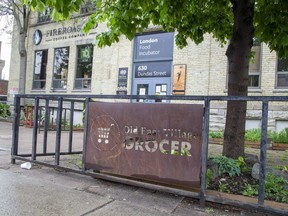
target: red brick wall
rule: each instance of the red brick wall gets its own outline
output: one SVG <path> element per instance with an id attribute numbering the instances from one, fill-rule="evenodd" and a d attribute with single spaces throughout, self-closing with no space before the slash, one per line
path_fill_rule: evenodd
<path id="1" fill-rule="evenodd" d="M 6 80 L 0 80 L 0 95 L 7 95 L 8 87 L 8 81 Z"/>

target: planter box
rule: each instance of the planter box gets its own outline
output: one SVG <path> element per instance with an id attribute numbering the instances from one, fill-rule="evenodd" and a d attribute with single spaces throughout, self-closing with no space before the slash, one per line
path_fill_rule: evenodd
<path id="1" fill-rule="evenodd" d="M 209 144 L 214 144 L 223 145 L 223 139 L 221 138 L 209 138 Z"/>
<path id="2" fill-rule="evenodd" d="M 272 143 L 272 146 L 270 141 L 269 143 L 268 141 L 267 149 L 278 150 L 288 150 L 288 143 Z M 259 149 L 260 147 L 260 143 L 258 142 L 245 141 L 245 147 L 255 148 Z M 209 138 L 209 144 L 214 144 L 223 145 L 223 139 L 219 138 Z"/>
<path id="3" fill-rule="evenodd" d="M 288 143 L 273 143 L 272 148 L 274 150 L 288 150 Z"/>

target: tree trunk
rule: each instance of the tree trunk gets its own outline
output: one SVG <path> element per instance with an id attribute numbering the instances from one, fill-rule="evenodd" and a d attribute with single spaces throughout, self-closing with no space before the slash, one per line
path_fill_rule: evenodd
<path id="1" fill-rule="evenodd" d="M 25 33 L 20 32 L 19 37 L 19 53 L 20 57 L 19 74 L 19 92 L 20 94 L 24 94 L 25 92 L 26 74 L 26 67 L 27 57 L 27 53 L 25 45 L 25 42 L 26 38 Z"/>
<path id="2" fill-rule="evenodd" d="M 22 7 L 16 7 L 15 3 L 14 5 L 13 3 L 13 13 L 14 19 L 18 28 L 19 32 L 18 45 L 18 49 L 20 57 L 19 70 L 19 79 L 18 92 L 19 94 L 23 94 L 25 93 L 26 79 L 27 56 L 26 43 L 25 45 L 27 33 L 29 20 L 30 12 L 29 8 L 27 11 L 25 4 L 22 8 L 23 9 L 21 12 L 20 8 Z M 25 100 L 22 98 L 20 103 L 22 107 L 25 103 Z M 21 17 L 18 15 L 21 14 Z"/>
<path id="3" fill-rule="evenodd" d="M 254 2 L 250 0 L 231 0 L 233 5 L 234 23 L 232 38 L 226 52 L 228 59 L 229 68 L 228 75 L 228 96 L 247 96 L 249 76 L 248 77 L 250 56 L 253 40 L 254 28 L 253 26 Z M 227 104 L 226 123 L 225 127 L 224 138 L 223 155 L 232 158 L 237 158 L 240 156 L 244 156 L 244 139 L 245 129 L 246 113 L 247 101 L 228 101 Z"/>

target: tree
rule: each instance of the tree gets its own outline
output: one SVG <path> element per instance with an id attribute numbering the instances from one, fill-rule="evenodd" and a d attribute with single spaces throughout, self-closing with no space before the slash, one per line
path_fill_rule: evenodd
<path id="1" fill-rule="evenodd" d="M 25 44 L 26 40 L 29 21 L 30 13 L 30 8 L 25 5 L 23 1 L 19 0 L 1 0 L 0 5 L 0 17 L 11 16 L 14 18 L 14 24 L 15 22 L 17 28 L 16 29 L 18 32 L 18 49 L 20 57 L 19 72 L 19 84 L 18 88 L 19 88 L 18 92 L 21 94 L 25 94 L 26 71 L 27 57 L 26 45 Z M 23 106 L 23 101 L 22 104 Z"/>
<path id="2" fill-rule="evenodd" d="M 89 17 L 84 28 L 85 33 L 95 26 L 96 23 L 106 22 L 108 28 L 107 32 L 102 33 L 97 36 L 98 46 L 110 45 L 115 42 L 118 42 L 121 35 L 125 35 L 129 40 L 133 39 L 136 33 L 142 33 L 151 24 L 161 27 L 165 31 L 176 31 L 176 43 L 180 48 L 187 45 L 187 40 L 190 39 L 197 44 L 202 42 L 206 33 L 211 34 L 222 44 L 229 43 L 226 53 L 228 60 L 229 67 L 228 74 L 228 95 L 233 96 L 247 96 L 248 92 L 248 77 L 249 63 L 253 41 L 253 37 L 257 37 L 261 42 L 265 42 L 271 49 L 277 51 L 279 56 L 287 56 L 288 52 L 288 30 L 287 26 L 288 16 L 288 0 L 177 0 L 104 0 L 95 0 L 97 11 Z M 227 106 L 226 126 L 225 126 L 223 154 L 229 157 L 236 158 L 244 155 L 244 139 L 246 111 L 246 102 L 234 101 L 228 101 Z M 42 10 L 47 6 L 51 7 L 53 11 L 52 15 L 54 19 L 68 18 L 73 11 L 78 11 L 83 0 L 70 1 L 66 0 L 25 0 L 35 9 Z"/>

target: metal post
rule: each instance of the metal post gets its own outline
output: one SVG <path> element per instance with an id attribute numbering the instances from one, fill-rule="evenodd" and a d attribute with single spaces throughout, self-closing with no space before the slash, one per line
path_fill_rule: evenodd
<path id="1" fill-rule="evenodd" d="M 38 129 L 37 127 L 39 135 L 40 133 L 41 129 L 40 131 L 41 127 L 41 123 L 40 125 L 42 114 L 42 110 L 40 106 L 39 113 L 40 119 L 38 123 Z M 38 118 L 39 118 L 39 117 L 38 116 Z"/>
<path id="2" fill-rule="evenodd" d="M 55 155 L 55 165 L 59 165 L 60 157 L 60 152 L 61 136 L 61 125 L 62 115 L 63 99 L 61 96 L 58 100 L 57 118 L 56 129 L 56 138 Z"/>
<path id="3" fill-rule="evenodd" d="M 259 206 L 263 206 L 264 205 L 265 191 L 265 180 L 266 170 L 265 172 L 266 164 L 266 160 L 267 140 L 267 136 L 268 116 L 268 101 L 264 100 L 262 104 L 262 122 L 261 131 L 262 129 L 261 137 L 260 156 L 260 164 L 259 177 L 258 200 L 258 204 Z"/>
<path id="4" fill-rule="evenodd" d="M 84 128 L 83 139 L 83 145 L 82 162 L 82 170 L 85 171 L 86 169 L 86 163 L 85 165 L 86 159 L 86 155 L 87 139 L 88 122 L 89 107 L 89 103 L 90 99 L 88 96 L 85 101 L 85 112 L 83 130 Z"/>
<path id="5" fill-rule="evenodd" d="M 46 99 L 45 102 L 45 110 L 44 129 L 43 144 L 43 153 L 46 154 L 47 152 L 47 144 L 48 130 L 50 118 L 49 100 L 50 99 Z"/>
<path id="6" fill-rule="evenodd" d="M 69 125 L 70 123 L 69 134 L 69 147 L 68 152 L 71 153 L 72 151 L 72 145 L 73 133 L 73 129 L 74 113 L 74 101 L 71 101 L 70 117 L 70 121 Z"/>
<path id="7" fill-rule="evenodd" d="M 20 101 L 20 97 L 19 97 L 16 95 L 15 94 L 14 101 L 14 115 L 12 129 L 12 139 L 11 156 L 11 163 L 14 164 L 15 164 L 15 159 L 12 157 L 15 156 L 18 154 L 18 150 L 19 132 L 19 127 L 21 112 Z"/>
<path id="8" fill-rule="evenodd" d="M 63 126 L 64 132 L 66 129 L 66 113 L 67 109 L 65 107 L 64 109 L 64 117 Z"/>
<path id="9" fill-rule="evenodd" d="M 203 135 L 202 154 L 202 158 L 201 177 L 201 181 L 200 200 L 200 205 L 201 207 L 205 207 L 206 193 L 206 173 L 207 167 L 208 149 L 208 145 L 209 139 L 208 141 L 209 133 L 209 118 L 210 104 L 210 100 L 207 98 L 205 98 L 204 120 L 204 130 Z"/>
<path id="10" fill-rule="evenodd" d="M 34 100 L 34 110 L 33 117 L 34 115 L 33 122 L 33 128 L 32 145 L 32 160 L 36 160 L 37 146 L 37 137 L 38 133 L 37 135 L 38 123 L 38 113 L 39 103 L 39 99 L 37 96 Z"/>

